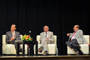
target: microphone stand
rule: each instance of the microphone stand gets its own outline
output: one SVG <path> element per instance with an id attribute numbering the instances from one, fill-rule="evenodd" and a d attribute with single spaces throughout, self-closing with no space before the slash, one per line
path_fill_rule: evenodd
<path id="1" fill-rule="evenodd" d="M 31 38 L 31 31 L 29 31 L 29 34 Z"/>

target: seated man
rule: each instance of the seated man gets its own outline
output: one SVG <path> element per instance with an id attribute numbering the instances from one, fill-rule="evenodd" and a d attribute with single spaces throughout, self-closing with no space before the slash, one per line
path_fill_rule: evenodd
<path id="1" fill-rule="evenodd" d="M 16 26 L 17 25 L 13 24 L 11 26 L 11 31 L 7 32 L 6 35 L 6 40 L 7 44 L 14 44 L 16 49 L 17 49 L 17 44 L 14 42 L 17 40 L 21 40 L 20 35 L 20 33 L 14 30 L 16 30 Z M 20 49 L 20 52 L 22 52 L 22 49 Z"/>
<path id="2" fill-rule="evenodd" d="M 42 49 L 44 49 L 44 55 L 46 55 L 48 51 L 47 44 L 53 44 L 54 43 L 54 39 L 53 32 L 51 32 L 49 31 L 49 27 L 48 26 L 44 26 L 44 33 L 43 31 L 40 35 L 41 46 L 38 51 L 38 52 L 42 52 Z"/>
<path id="3" fill-rule="evenodd" d="M 83 53 L 80 49 L 79 43 L 80 44 L 87 44 L 87 43 L 84 37 L 83 36 L 83 31 L 79 29 L 79 25 L 75 25 L 73 29 L 74 29 L 74 33 L 67 33 L 67 36 L 70 36 L 69 40 L 66 42 L 66 45 L 70 47 L 71 48 L 76 52 L 78 51 L 78 55 L 83 55 Z"/>

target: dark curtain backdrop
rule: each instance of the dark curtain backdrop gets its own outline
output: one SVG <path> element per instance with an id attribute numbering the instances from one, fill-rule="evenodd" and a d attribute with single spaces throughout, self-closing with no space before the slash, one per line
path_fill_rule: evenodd
<path id="1" fill-rule="evenodd" d="M 11 23 L 12 24 L 16 24 L 17 26 L 17 31 L 18 31 L 22 34 L 28 34 L 28 31 L 31 30 L 32 32 L 32 36 L 35 41 L 36 39 L 36 35 L 41 34 L 39 33 L 43 31 L 43 27 L 44 25 L 48 25 L 50 27 L 50 31 L 53 31 L 56 36 L 57 34 L 57 46 L 59 51 L 59 55 L 66 55 L 67 53 L 67 49 L 65 43 L 67 41 L 68 37 L 67 38 L 66 33 L 71 32 L 73 32 L 73 27 L 75 24 L 79 24 L 81 29 L 83 30 L 85 35 L 89 35 L 90 34 L 90 30 L 89 26 L 90 26 L 89 22 L 90 8 L 89 8 L 90 6 L 89 1 L 84 0 L 82 1 L 78 1 L 80 0 L 76 1 L 76 0 L 68 1 L 52 0 L 0 0 L 0 54 L 2 51 L 2 35 L 5 34 L 6 34 L 6 32 L 10 30 Z"/>

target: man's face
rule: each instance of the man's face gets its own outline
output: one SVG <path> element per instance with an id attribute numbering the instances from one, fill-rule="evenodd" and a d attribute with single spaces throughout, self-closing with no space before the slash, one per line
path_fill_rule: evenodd
<path id="1" fill-rule="evenodd" d="M 15 25 L 12 25 L 11 27 L 11 31 L 15 31 L 16 29 Z"/>
<path id="2" fill-rule="evenodd" d="M 79 30 L 78 29 L 76 25 L 75 25 L 73 29 L 75 31 Z"/>
<path id="3" fill-rule="evenodd" d="M 46 25 L 44 28 L 44 32 L 48 32 L 49 29 Z"/>

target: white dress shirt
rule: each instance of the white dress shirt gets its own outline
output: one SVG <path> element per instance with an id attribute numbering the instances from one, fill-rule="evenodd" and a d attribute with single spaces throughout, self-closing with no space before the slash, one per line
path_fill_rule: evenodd
<path id="1" fill-rule="evenodd" d="M 15 38 L 15 31 L 12 31 L 12 37 Z"/>
<path id="2" fill-rule="evenodd" d="M 71 40 L 75 39 L 75 35 L 76 33 L 77 32 L 73 33 Z"/>

